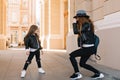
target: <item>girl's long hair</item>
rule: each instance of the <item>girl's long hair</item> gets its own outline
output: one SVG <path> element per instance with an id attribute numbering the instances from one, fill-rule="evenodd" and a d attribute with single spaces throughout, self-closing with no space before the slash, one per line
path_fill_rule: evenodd
<path id="1" fill-rule="evenodd" d="M 77 26 L 80 32 L 78 33 L 80 33 L 79 36 L 81 36 L 82 24 L 85 24 L 83 23 L 87 22 L 91 24 L 92 31 L 94 34 L 94 25 L 92 21 L 91 20 L 91 19 L 84 17 L 78 17 L 77 23 L 78 22 Z"/>
<path id="2" fill-rule="evenodd" d="M 25 41 L 30 35 L 34 34 L 34 33 L 38 28 L 39 27 L 35 25 L 31 25 L 28 32 L 24 38 Z M 36 37 L 39 41 L 39 35 L 35 34 Z"/>

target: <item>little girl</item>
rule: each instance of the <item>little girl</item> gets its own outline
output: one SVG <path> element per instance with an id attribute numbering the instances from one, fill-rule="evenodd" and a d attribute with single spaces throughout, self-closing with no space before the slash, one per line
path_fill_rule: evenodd
<path id="1" fill-rule="evenodd" d="M 31 25 L 31 26 L 27 34 L 24 39 L 24 42 L 26 51 L 26 55 L 28 55 L 28 57 L 24 65 L 23 69 L 21 73 L 21 77 L 24 78 L 26 74 L 26 71 L 34 56 L 36 57 L 36 61 L 38 66 L 38 72 L 42 73 L 46 73 L 45 72 L 41 67 L 40 54 L 40 50 L 42 49 L 41 44 L 39 38 L 39 30 L 38 26 L 34 25 Z"/>

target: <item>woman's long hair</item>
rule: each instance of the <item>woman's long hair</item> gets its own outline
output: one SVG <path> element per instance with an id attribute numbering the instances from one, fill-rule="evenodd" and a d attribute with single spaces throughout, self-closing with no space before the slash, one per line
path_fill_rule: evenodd
<path id="1" fill-rule="evenodd" d="M 30 35 L 34 34 L 34 33 L 38 28 L 39 27 L 35 25 L 31 25 L 28 32 L 24 38 L 25 41 Z M 35 34 L 35 35 L 39 41 L 39 35 Z"/>
<path id="2" fill-rule="evenodd" d="M 81 36 L 82 24 L 85 24 L 83 23 L 87 22 L 91 24 L 92 31 L 94 34 L 94 25 L 92 21 L 88 18 L 84 17 L 78 17 L 77 22 L 78 22 L 77 26 L 79 30 L 79 34 L 80 32 L 79 36 Z"/>

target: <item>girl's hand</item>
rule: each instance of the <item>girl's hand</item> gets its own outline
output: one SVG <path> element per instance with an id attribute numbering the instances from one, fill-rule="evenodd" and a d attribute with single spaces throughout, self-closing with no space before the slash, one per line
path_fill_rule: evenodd
<path id="1" fill-rule="evenodd" d="M 29 55 L 30 53 L 30 51 L 26 51 L 26 55 Z"/>
<path id="2" fill-rule="evenodd" d="M 41 51 L 41 55 L 45 54 L 44 53 L 42 49 Z"/>

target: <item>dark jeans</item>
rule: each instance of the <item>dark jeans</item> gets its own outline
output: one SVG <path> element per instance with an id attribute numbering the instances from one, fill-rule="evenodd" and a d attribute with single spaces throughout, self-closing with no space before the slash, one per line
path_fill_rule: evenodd
<path id="1" fill-rule="evenodd" d="M 31 62 L 35 54 L 36 60 L 38 67 L 39 69 L 41 67 L 40 56 L 40 51 L 38 50 L 34 52 L 30 52 L 30 53 L 27 60 L 26 59 L 26 64 L 25 62 L 23 70 L 27 70 L 28 66 Z"/>
<path id="2" fill-rule="evenodd" d="M 95 69 L 95 68 L 90 65 L 86 64 L 87 61 L 90 57 L 95 51 L 95 47 L 89 47 L 85 48 L 81 48 L 72 52 L 70 55 L 70 60 L 74 69 L 75 73 L 78 72 L 79 72 L 78 66 L 77 62 L 75 58 L 78 57 L 82 57 L 80 59 L 80 63 L 79 63 L 81 67 L 82 67 L 95 73 L 99 73 L 99 71 Z"/>

